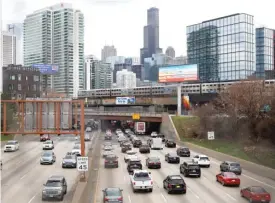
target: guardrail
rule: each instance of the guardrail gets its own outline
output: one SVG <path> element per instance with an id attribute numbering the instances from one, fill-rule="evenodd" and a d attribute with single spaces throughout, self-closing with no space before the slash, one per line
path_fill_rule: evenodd
<path id="1" fill-rule="evenodd" d="M 102 115 L 119 116 L 131 116 L 135 113 L 141 114 L 139 115 L 142 117 L 162 117 L 162 114 L 154 112 L 120 112 L 122 111 L 117 112 L 101 111 L 88 111 L 90 112 L 85 111 L 85 115 Z"/>

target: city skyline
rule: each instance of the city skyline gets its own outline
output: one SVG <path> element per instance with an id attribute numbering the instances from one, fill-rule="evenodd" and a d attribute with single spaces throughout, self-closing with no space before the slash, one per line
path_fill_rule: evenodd
<path id="1" fill-rule="evenodd" d="M 143 44 L 143 27 L 146 23 L 146 11 L 151 7 L 157 7 L 160 11 L 160 46 L 165 51 L 168 46 L 172 46 L 176 52 L 176 56 L 182 55 L 186 55 L 186 26 L 193 24 L 199 23 L 203 21 L 236 13 L 246 13 L 254 15 L 255 23 L 255 27 L 263 26 L 273 29 L 275 26 L 272 22 L 275 16 L 272 11 L 272 7 L 267 7 L 267 0 L 252 4 L 246 0 L 241 2 L 234 0 L 230 2 L 231 4 L 212 11 L 204 10 L 210 5 L 219 5 L 218 0 L 211 0 L 207 2 L 201 1 L 198 8 L 198 2 L 187 2 L 176 0 L 172 3 L 167 1 L 159 0 L 160 1 L 123 0 L 109 1 L 101 0 L 101 2 L 93 0 L 81 0 L 77 1 L 69 0 L 65 1 L 55 0 L 42 0 L 38 2 L 33 0 L 13 0 L 11 1 L 3 0 L 3 29 L 7 23 L 22 23 L 26 15 L 35 11 L 61 2 L 68 3 L 73 3 L 74 9 L 79 9 L 84 13 L 85 21 L 85 55 L 90 54 L 100 57 L 101 49 L 106 45 L 114 45 L 117 49 L 118 55 L 129 56 L 139 56 L 139 51 Z M 179 19 L 177 23 L 174 19 Z"/>

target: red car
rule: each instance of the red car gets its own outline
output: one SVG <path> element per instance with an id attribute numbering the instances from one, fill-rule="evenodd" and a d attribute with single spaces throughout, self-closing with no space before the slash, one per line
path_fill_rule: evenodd
<path id="1" fill-rule="evenodd" d="M 50 140 L 50 135 L 41 135 L 40 138 L 41 143 L 43 141 Z"/>
<path id="2" fill-rule="evenodd" d="M 271 195 L 263 188 L 259 186 L 252 186 L 245 188 L 241 189 L 240 193 L 242 197 L 243 197 L 249 200 L 250 203 L 255 203 L 259 202 L 264 203 L 270 203 L 271 201 Z"/>
<path id="3" fill-rule="evenodd" d="M 235 186 L 239 187 L 240 185 L 240 180 L 236 174 L 232 172 L 223 172 L 218 174 L 217 173 L 216 178 L 217 182 L 220 182 L 223 186 L 228 185 Z"/>

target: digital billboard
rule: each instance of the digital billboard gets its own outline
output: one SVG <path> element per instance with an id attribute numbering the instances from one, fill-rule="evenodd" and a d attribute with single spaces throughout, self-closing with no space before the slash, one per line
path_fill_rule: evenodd
<path id="1" fill-rule="evenodd" d="M 135 104 L 136 103 L 135 98 L 136 97 L 116 97 L 116 105 L 122 105 Z"/>
<path id="2" fill-rule="evenodd" d="M 159 68 L 159 82 L 162 83 L 174 83 L 179 82 L 194 81 L 198 80 L 198 69 L 197 64 L 189 64 L 185 65 L 174 65 L 162 67 Z"/>
<path id="3" fill-rule="evenodd" d="M 182 96 L 182 101 L 183 105 L 186 110 L 190 110 L 191 109 L 189 96 Z"/>
<path id="4" fill-rule="evenodd" d="M 35 68 L 39 69 L 40 73 L 46 75 L 52 75 L 57 74 L 59 69 L 58 65 L 50 64 L 33 64 L 32 67 Z"/>

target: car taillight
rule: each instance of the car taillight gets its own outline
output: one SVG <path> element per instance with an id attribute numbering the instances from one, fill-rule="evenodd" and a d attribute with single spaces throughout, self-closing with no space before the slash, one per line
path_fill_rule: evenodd
<path id="1" fill-rule="evenodd" d="M 133 182 L 133 185 L 136 185 L 136 182 Z"/>
<path id="2" fill-rule="evenodd" d="M 170 184 L 168 184 L 168 188 L 171 188 L 173 186 Z"/>
<path id="3" fill-rule="evenodd" d="M 153 183 L 153 181 L 151 181 L 151 186 Z"/>
<path id="4" fill-rule="evenodd" d="M 119 197 L 118 200 L 121 201 L 123 200 L 123 197 Z"/>
<path id="5" fill-rule="evenodd" d="M 106 161 L 105 159 L 105 163 L 108 163 L 107 159 Z"/>
<path id="6" fill-rule="evenodd" d="M 266 198 L 269 199 L 270 199 L 270 195 L 266 195 Z"/>
<path id="7" fill-rule="evenodd" d="M 105 197 L 104 200 L 104 201 L 108 201 L 109 199 Z"/>

